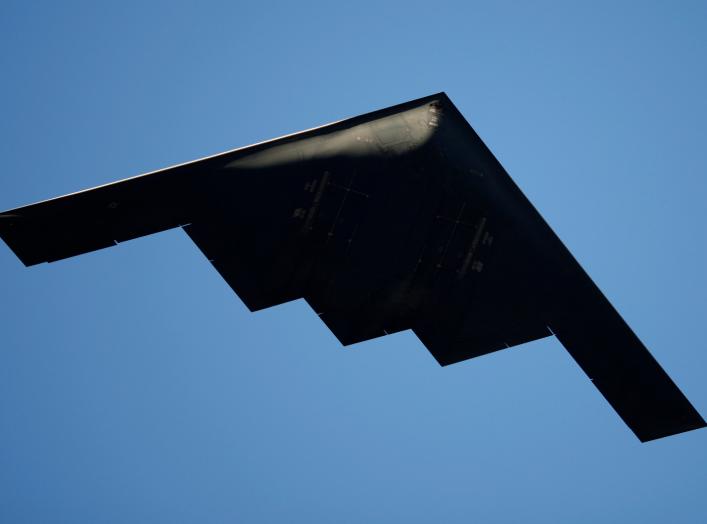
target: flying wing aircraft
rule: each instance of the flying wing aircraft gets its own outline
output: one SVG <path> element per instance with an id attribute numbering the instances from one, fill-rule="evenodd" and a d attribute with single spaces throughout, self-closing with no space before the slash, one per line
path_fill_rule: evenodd
<path id="1" fill-rule="evenodd" d="M 411 328 L 442 366 L 554 334 L 638 438 L 646 441 L 706 426 L 701 417 L 557 237 L 445 94 L 441 93 L 335 123 L 1 213 L 0 236 L 26 266 L 56 261 L 167 229 L 181 227 L 252 312 L 303 297 L 344 346 Z"/>

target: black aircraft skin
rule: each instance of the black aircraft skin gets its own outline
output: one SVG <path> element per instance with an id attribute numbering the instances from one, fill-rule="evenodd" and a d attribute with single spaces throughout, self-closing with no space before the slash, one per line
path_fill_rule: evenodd
<path id="1" fill-rule="evenodd" d="M 706 426 L 702 418 L 565 247 L 445 94 L 441 93 L 335 123 L 9 211 L 0 214 L 0 236 L 26 266 L 55 261 L 175 227 L 183 229 L 252 312 L 303 297 L 343 345 L 347 345 L 411 328 L 440 364 L 447 365 L 554 334 L 637 437 L 643 442 Z"/>

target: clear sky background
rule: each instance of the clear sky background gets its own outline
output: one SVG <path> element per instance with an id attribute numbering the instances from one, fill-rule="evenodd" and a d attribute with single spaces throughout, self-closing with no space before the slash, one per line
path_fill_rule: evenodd
<path id="1" fill-rule="evenodd" d="M 707 522 L 707 429 L 641 445 L 554 337 L 442 368 L 409 331 L 343 349 L 302 300 L 251 315 L 181 230 L 173 230 L 72 259 L 26 269 L 4 245 L 0 245 L 0 522 L 7 523 L 330 523 Z M 703 2 L 288 2 L 44 3 L 3 1 L 0 5 L 0 209 L 12 208 L 445 90 L 537 208 L 700 412 L 707 416 L 707 248 L 707 4 Z"/>

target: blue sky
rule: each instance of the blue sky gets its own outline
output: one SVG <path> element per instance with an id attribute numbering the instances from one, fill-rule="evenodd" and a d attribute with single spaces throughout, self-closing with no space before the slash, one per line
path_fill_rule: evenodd
<path id="1" fill-rule="evenodd" d="M 251 315 L 181 230 L 173 230 L 70 260 L 26 269 L 5 246 L 0 246 L 0 521 L 9 523 L 226 522 L 536 523 L 559 522 L 704 522 L 707 517 L 707 431 L 701 430 L 641 445 L 555 339 L 546 339 L 441 369 L 411 332 L 343 348 L 301 300 Z M 0 7 L 0 158 L 0 209 L 8 209 L 445 90 L 538 209 L 700 412 L 707 415 L 706 291 L 707 157 L 707 8 L 703 2 L 291 2 L 46 3 L 5 1 Z"/>

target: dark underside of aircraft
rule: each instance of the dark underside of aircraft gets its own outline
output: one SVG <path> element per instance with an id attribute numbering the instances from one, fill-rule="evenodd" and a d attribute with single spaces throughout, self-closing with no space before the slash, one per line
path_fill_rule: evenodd
<path id="1" fill-rule="evenodd" d="M 314 129 L 24 207 L 0 213 L 0 235 L 25 265 L 56 261 L 171 228 L 181 227 L 248 307 L 254 311 L 303 297 L 342 343 L 346 345 L 411 328 L 442 366 L 450 364 L 554 334 L 638 438 L 646 441 L 706 426 L 705 422 L 561 242 L 445 94 L 441 93 Z"/>

